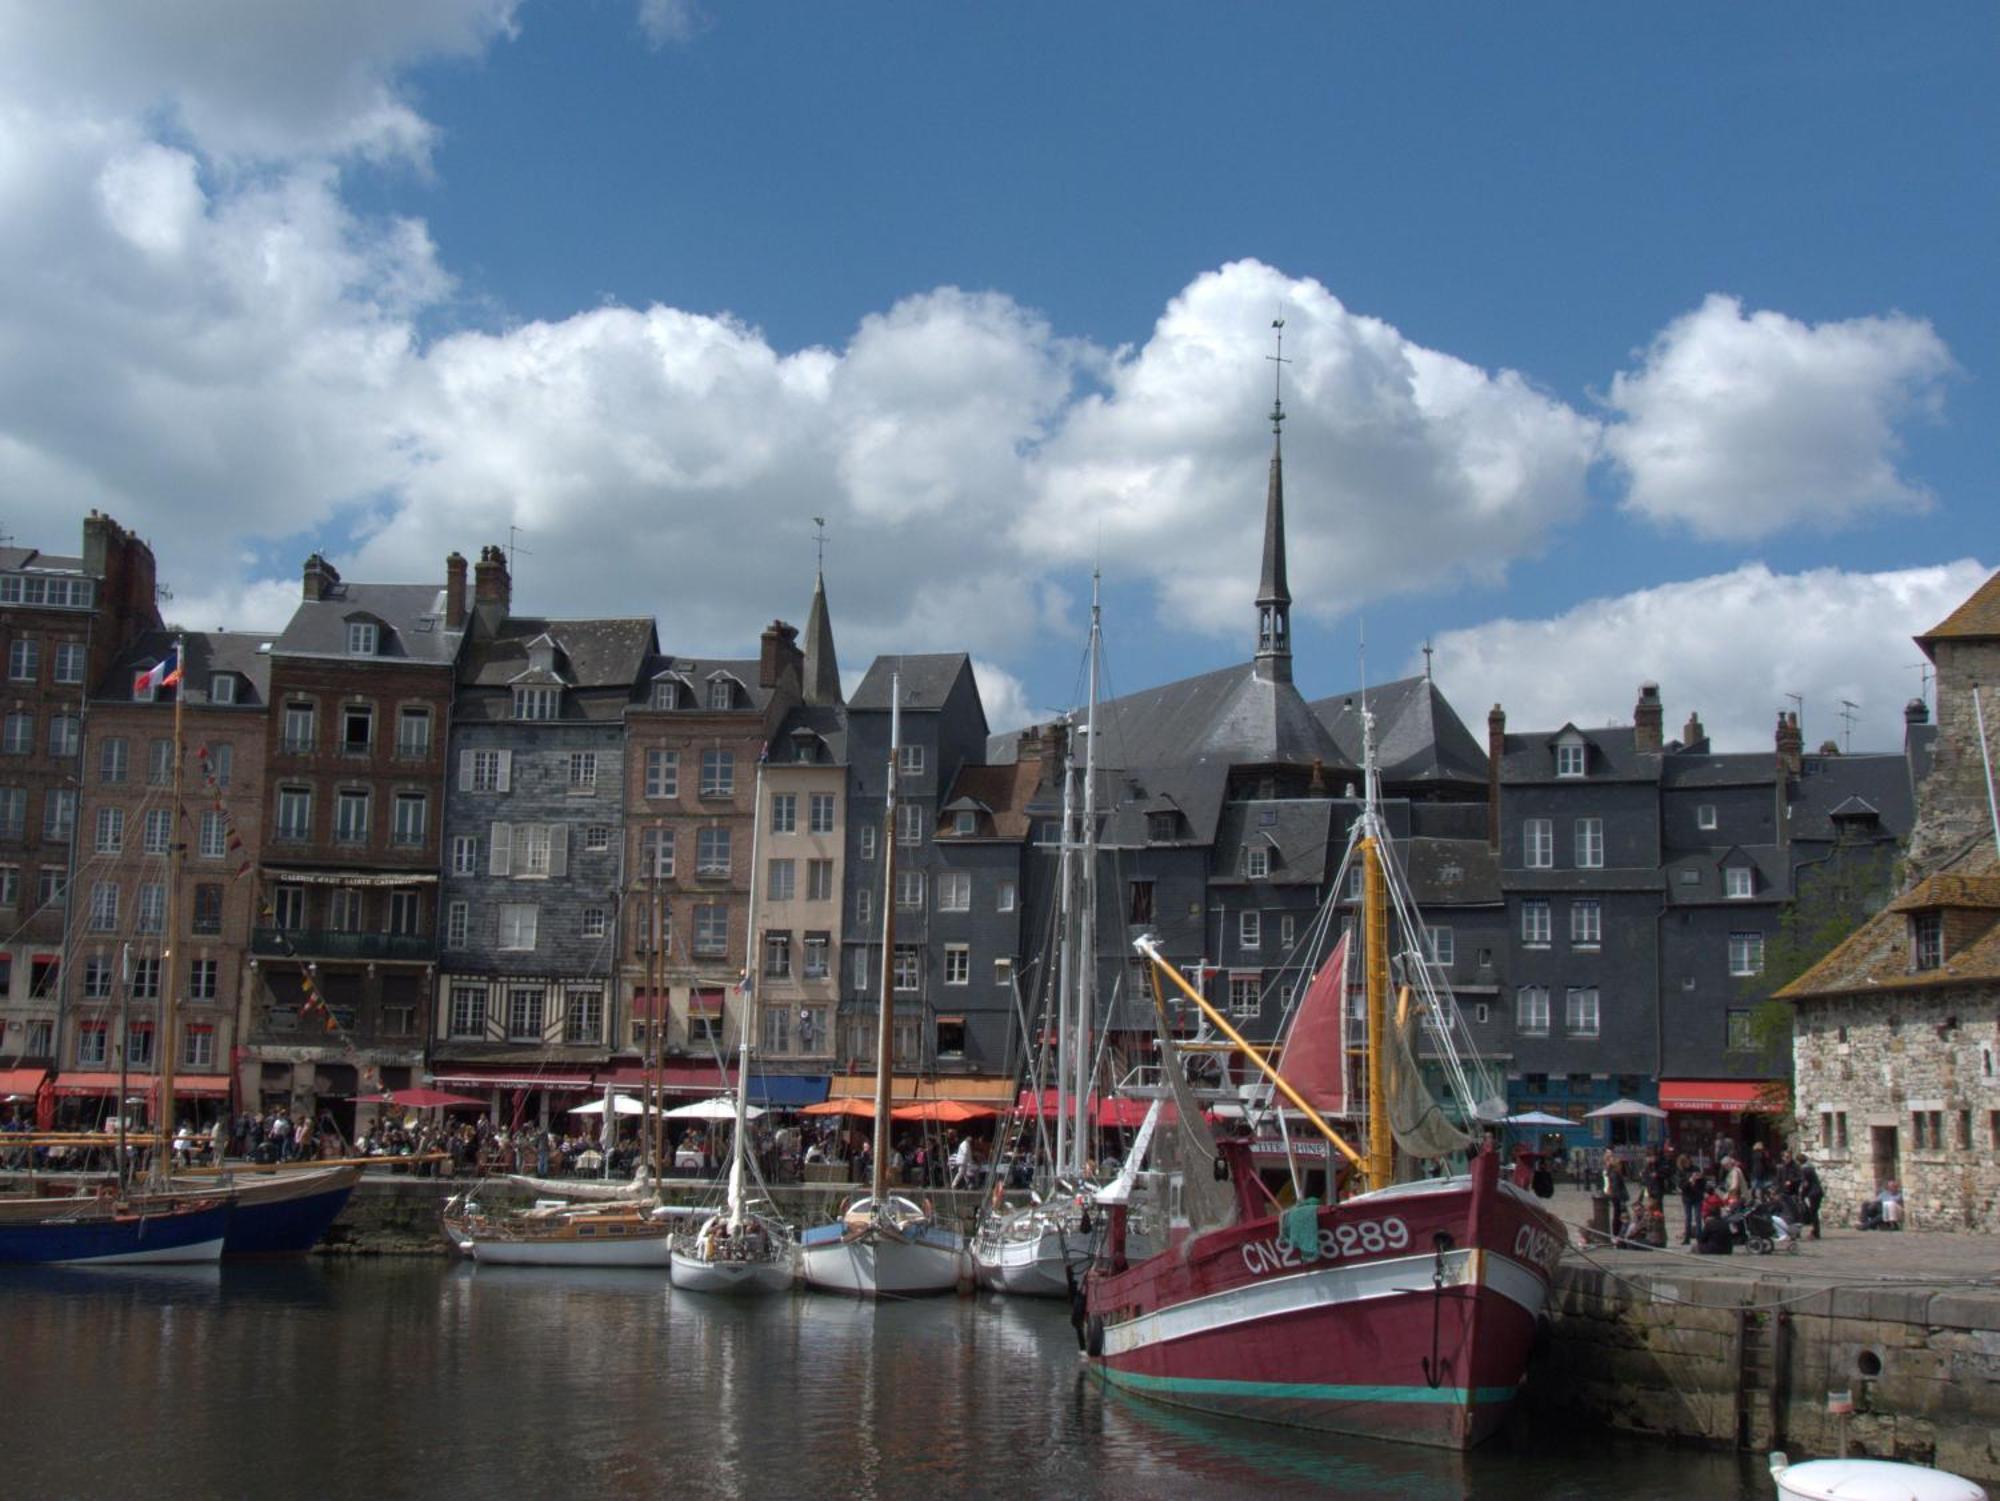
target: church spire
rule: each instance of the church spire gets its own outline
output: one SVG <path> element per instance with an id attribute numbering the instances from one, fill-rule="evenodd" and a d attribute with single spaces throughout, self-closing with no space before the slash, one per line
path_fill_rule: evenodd
<path id="1" fill-rule="evenodd" d="M 1284 418 L 1281 397 L 1282 364 L 1289 362 L 1282 355 L 1283 319 L 1274 320 L 1278 353 L 1268 357 L 1274 361 L 1274 403 L 1271 413 L 1273 444 L 1268 483 L 1261 582 L 1256 601 L 1258 628 L 1255 668 L 1257 675 L 1272 681 L 1291 682 L 1292 672 L 1289 620 L 1291 597 L 1287 586 L 1284 531 L 1281 429 Z"/>
<path id="2" fill-rule="evenodd" d="M 820 560 L 805 632 L 803 682 L 802 687 L 804 702 L 813 705 L 837 705 L 843 702 L 838 663 L 824 587 L 823 565 L 824 521 L 814 517 L 818 533 Z"/>

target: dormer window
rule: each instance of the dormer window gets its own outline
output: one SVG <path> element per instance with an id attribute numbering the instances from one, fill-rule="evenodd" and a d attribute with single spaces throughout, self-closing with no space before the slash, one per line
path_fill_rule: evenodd
<path id="1" fill-rule="evenodd" d="M 723 677 L 716 677 L 709 682 L 707 707 L 714 711 L 725 711 L 734 708 L 733 686 L 730 679 Z"/>
<path id="2" fill-rule="evenodd" d="M 1243 851 L 1243 873 L 1247 879 L 1266 879 L 1269 874 L 1269 858 L 1270 852 L 1268 846 L 1254 845 L 1245 847 Z"/>
<path id="3" fill-rule="evenodd" d="M 378 654 L 379 628 L 374 622 L 352 621 L 347 625 L 347 650 L 349 655 L 362 656 L 372 656 Z"/>
<path id="4" fill-rule="evenodd" d="M 1754 870 L 1746 866 L 1733 866 L 1725 869 L 1724 874 L 1725 897 L 1732 899 L 1746 899 L 1754 896 Z"/>
<path id="5" fill-rule="evenodd" d="M 1914 914 L 1911 919 L 1911 931 L 1913 966 L 1918 972 L 1941 968 L 1944 948 L 1942 917 L 1941 912 L 1931 911 Z"/>
<path id="6" fill-rule="evenodd" d="M 954 833 L 963 837 L 977 834 L 977 813 L 971 810 L 959 810 L 954 817 Z"/>
<path id="7" fill-rule="evenodd" d="M 558 717 L 561 689 L 552 686 L 516 687 L 513 696 L 513 717 L 517 720 L 551 720 Z"/>
<path id="8" fill-rule="evenodd" d="M 1579 742 L 1558 744 L 1556 748 L 1556 775 L 1565 778 L 1579 778 L 1585 776 L 1586 764 L 1586 751 L 1584 745 Z"/>
<path id="9" fill-rule="evenodd" d="M 678 698 L 679 684 L 671 678 L 654 682 L 652 693 L 651 706 L 656 709 L 670 710 L 678 707 Z"/>
<path id="10" fill-rule="evenodd" d="M 1174 841 L 1178 834 L 1179 815 L 1171 811 L 1148 813 L 1147 822 L 1149 843 L 1165 843 Z"/>
<path id="11" fill-rule="evenodd" d="M 237 700 L 237 676 L 233 673 L 216 673 L 211 676 L 209 695 L 211 704 L 222 705 L 234 705 Z"/>

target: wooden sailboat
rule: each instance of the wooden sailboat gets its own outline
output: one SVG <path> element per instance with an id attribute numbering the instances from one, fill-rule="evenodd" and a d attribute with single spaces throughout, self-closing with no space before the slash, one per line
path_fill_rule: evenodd
<path id="1" fill-rule="evenodd" d="M 916 1296 L 955 1291 L 969 1271 L 962 1235 L 938 1223 L 929 1206 L 887 1192 L 887 1165 L 890 1157 L 891 1075 L 893 1056 L 893 994 L 897 781 L 900 746 L 900 676 L 891 675 L 891 739 L 882 845 L 884 853 L 883 944 L 878 1014 L 872 1179 L 869 1193 L 849 1203 L 835 1222 L 807 1230 L 799 1242 L 800 1275 L 809 1288 L 863 1297 Z"/>
<path id="2" fill-rule="evenodd" d="M 1128 1205 L 1109 1204 L 1104 1246 L 1087 1279 L 1079 1332 L 1089 1362 L 1112 1384 L 1173 1404 L 1293 1426 L 1457 1448 L 1473 1446 L 1499 1426 L 1519 1384 L 1567 1230 L 1533 1195 L 1502 1179 L 1496 1152 L 1471 1140 L 1477 1117 L 1461 1126 L 1441 1114 L 1418 1075 L 1412 1038 L 1421 1020 L 1460 1101 L 1497 1112 L 1497 1090 L 1454 1049 L 1463 1029 L 1448 991 L 1422 958 L 1422 924 L 1390 846 L 1373 759 L 1373 719 L 1363 708 L 1365 799 L 1343 867 L 1358 859 L 1365 875 L 1361 938 L 1367 998 L 1365 1151 L 1349 1146 L 1286 1075 L 1253 1046 L 1142 937 L 1137 947 L 1151 966 L 1165 1081 L 1178 1108 L 1182 1209 L 1164 1249 L 1146 1257 L 1128 1252 Z M 1215 1138 L 1186 1079 L 1166 1015 L 1162 982 L 1173 984 L 1328 1142 L 1366 1186 L 1352 1197 L 1282 1209 L 1254 1172 L 1249 1137 Z M 1455 1151 L 1469 1154 L 1465 1171 L 1435 1179 L 1417 1175 Z M 1391 1011 L 1392 932 L 1405 982 Z M 1288 1045 L 1285 1064 L 1311 1071 Z"/>
<path id="3" fill-rule="evenodd" d="M 764 1294 L 787 1291 L 794 1281 L 794 1241 L 791 1229 L 773 1214 L 752 1212 L 746 1201 L 748 1098 L 752 1054 L 761 988 L 756 982 L 757 942 L 756 912 L 763 805 L 764 762 L 759 761 L 753 798 L 753 828 L 751 852 L 751 887 L 747 919 L 744 996 L 739 1015 L 738 1079 L 734 1098 L 733 1127 L 726 1203 L 721 1212 L 709 1216 L 692 1235 L 674 1237 L 670 1260 L 672 1282 L 676 1288 L 711 1293 Z"/>

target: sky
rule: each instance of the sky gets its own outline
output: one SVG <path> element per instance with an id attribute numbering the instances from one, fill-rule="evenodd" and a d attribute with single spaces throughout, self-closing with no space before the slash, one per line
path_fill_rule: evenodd
<path id="1" fill-rule="evenodd" d="M 970 651 L 996 730 L 1078 702 L 1093 568 L 1101 574 L 1109 688 L 1124 693 L 1248 657 L 1276 376 L 1280 375 L 1297 681 L 1313 697 L 1430 669 L 1476 735 L 1495 701 L 1518 729 L 1628 722 L 1640 682 L 1660 682 L 1670 730 L 1696 712 L 1722 750 L 1767 747 L 1778 710 L 1800 707 L 1808 743 L 1894 750 L 1923 675 L 1912 643 L 2000 566 L 1993 435 L 2000 430 L 1998 10 L 1992 7 L 1198 4 L 885 7 L 687 0 L 0 1 L 0 533 L 63 553 L 94 506 L 151 539 L 182 625 L 275 630 L 290 613 L 304 556 L 320 549 L 351 579 L 440 581 L 447 552 L 513 545 L 516 607 L 549 616 L 653 615 L 670 652 L 748 656 L 771 618 L 804 623 L 823 519 L 826 587 L 849 680 L 877 653 Z"/>

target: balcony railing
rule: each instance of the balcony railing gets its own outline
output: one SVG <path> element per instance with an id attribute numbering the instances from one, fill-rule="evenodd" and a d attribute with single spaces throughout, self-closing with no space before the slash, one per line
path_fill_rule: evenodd
<path id="1" fill-rule="evenodd" d="M 262 956 L 344 960 L 434 961 L 438 952 L 435 936 L 312 929 L 280 929 L 261 927 L 252 930 L 252 953 Z"/>

